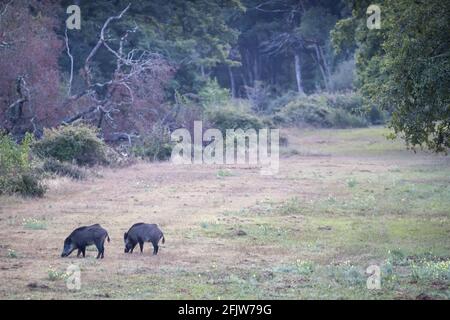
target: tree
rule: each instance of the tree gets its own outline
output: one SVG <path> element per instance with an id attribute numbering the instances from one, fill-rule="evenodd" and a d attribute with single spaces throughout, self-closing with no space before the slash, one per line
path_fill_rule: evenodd
<path id="1" fill-rule="evenodd" d="M 132 6 L 129 4 L 115 15 L 109 16 L 103 24 L 97 37 L 97 41 L 84 60 L 84 64 L 80 71 L 85 83 L 83 88 L 80 92 L 68 97 L 64 106 L 77 113 L 65 119 L 63 123 L 71 123 L 79 119 L 83 119 L 92 123 L 102 130 L 103 134 L 107 140 L 114 140 L 126 136 L 144 134 L 150 131 L 154 123 L 164 117 L 163 112 L 158 108 L 164 101 L 164 87 L 173 75 L 174 69 L 161 55 L 142 49 L 129 47 L 128 40 L 129 35 L 136 32 L 137 27 L 125 30 L 116 41 L 111 40 L 109 29 L 113 22 L 121 20 Z M 94 62 L 99 56 L 104 59 L 106 55 L 116 65 L 112 73 L 105 73 L 100 76 L 96 74 L 93 66 Z M 67 31 L 66 38 L 67 47 L 70 48 Z"/>
<path id="2" fill-rule="evenodd" d="M 450 3 L 446 1 L 431 0 L 429 1 L 385 0 L 380 3 L 382 14 L 381 30 L 369 30 L 365 27 L 366 21 L 366 10 L 370 1 L 358 1 L 353 3 L 353 16 L 349 19 L 338 22 L 333 33 L 334 44 L 338 49 L 347 48 L 353 45 L 349 39 L 354 39 L 357 47 L 356 55 L 359 89 L 371 103 L 375 103 L 392 112 L 391 126 L 396 134 L 403 136 L 409 147 L 425 146 L 437 152 L 446 151 L 450 148 L 450 101 L 449 97 L 450 51 L 450 35 L 442 30 L 450 30 Z"/>

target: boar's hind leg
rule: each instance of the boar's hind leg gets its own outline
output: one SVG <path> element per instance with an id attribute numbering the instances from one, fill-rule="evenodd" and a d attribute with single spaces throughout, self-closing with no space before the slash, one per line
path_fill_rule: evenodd
<path id="1" fill-rule="evenodd" d="M 103 242 L 97 243 L 96 242 L 96 246 L 98 251 L 97 259 L 101 258 L 102 260 L 104 257 L 104 239 Z"/>
<path id="2" fill-rule="evenodd" d="M 159 248 L 158 243 L 156 242 L 152 242 L 154 248 L 153 255 L 157 255 Z"/>

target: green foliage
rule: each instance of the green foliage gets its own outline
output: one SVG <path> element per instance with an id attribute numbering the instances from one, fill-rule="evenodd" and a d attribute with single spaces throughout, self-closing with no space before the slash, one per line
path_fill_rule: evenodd
<path id="1" fill-rule="evenodd" d="M 243 110 L 242 110 L 228 106 L 226 107 L 213 109 L 207 111 L 206 116 L 211 125 L 211 127 L 219 129 L 223 133 L 225 134 L 227 129 L 244 129 L 242 130 L 252 129 L 259 130 L 265 126 L 263 121 L 259 118 Z"/>
<path id="2" fill-rule="evenodd" d="M 332 33 L 335 49 L 339 50 L 357 45 L 356 62 L 358 78 L 358 88 L 364 96 L 368 106 L 375 105 L 392 112 L 391 126 L 397 135 L 402 135 L 409 146 L 425 146 L 437 152 L 446 152 L 450 146 L 450 81 L 448 76 L 450 69 L 449 51 L 450 36 L 441 30 L 450 30 L 450 20 L 447 15 L 450 10 L 450 2 L 434 0 L 423 2 L 403 0 L 383 0 L 378 3 L 382 9 L 382 22 L 380 30 L 369 30 L 366 26 L 366 10 L 371 1 L 366 0 L 353 3 L 353 17 L 339 21 Z"/>
<path id="3" fill-rule="evenodd" d="M 198 94 L 199 98 L 200 98 L 200 102 L 205 109 L 212 107 L 217 107 L 225 105 L 230 102 L 230 93 L 228 89 L 221 88 L 216 79 L 208 79 L 205 84 L 201 89 Z"/>
<path id="4" fill-rule="evenodd" d="M 413 280 L 418 281 L 446 281 L 450 280 L 450 260 L 436 261 L 432 261 L 422 260 L 424 261 L 415 262 L 411 263 L 411 272 L 412 272 L 411 276 Z"/>
<path id="5" fill-rule="evenodd" d="M 218 178 L 222 178 L 226 177 L 233 176 L 232 172 L 229 170 L 222 170 L 222 169 L 217 172 L 217 176 Z"/>
<path id="6" fill-rule="evenodd" d="M 434 0 L 425 2 L 396 1 L 390 0 L 385 2 L 388 9 L 385 15 L 385 39 L 383 47 L 387 54 L 381 59 L 381 72 L 385 81 L 368 82 L 368 87 L 383 84 L 378 92 L 371 91 L 370 97 L 374 101 L 379 102 L 386 108 L 394 108 L 391 125 L 396 132 L 402 132 L 407 143 L 412 146 L 425 145 L 435 151 L 447 151 L 450 147 L 450 50 L 450 35 L 442 30 L 450 30 L 450 2 Z"/>
<path id="7" fill-rule="evenodd" d="M 132 154 L 138 157 L 152 161 L 162 160 L 166 160 L 170 159 L 173 147 L 173 143 L 171 142 L 170 135 L 167 129 L 158 127 L 155 127 L 153 131 L 148 135 L 139 141 L 131 150 Z"/>
<path id="8" fill-rule="evenodd" d="M 359 267 L 356 266 L 347 261 L 342 264 L 334 267 L 330 267 L 329 272 L 331 278 L 337 282 L 341 284 L 352 286 L 361 286 L 365 284 L 367 279 Z"/>
<path id="9" fill-rule="evenodd" d="M 33 136 L 27 132 L 21 144 L 16 144 L 9 136 L 0 134 L 0 194 L 5 193 L 7 194 L 18 193 L 25 196 L 40 197 L 44 195 L 46 188 L 41 181 L 41 176 L 32 168 L 30 150 L 33 140 Z"/>
<path id="10" fill-rule="evenodd" d="M 28 218 L 23 220 L 23 224 L 24 228 L 34 230 L 43 230 L 47 229 L 47 224 L 44 220 L 40 220 L 35 218 Z"/>
<path id="11" fill-rule="evenodd" d="M 68 274 L 66 272 L 58 270 L 52 267 L 49 267 L 48 271 L 47 269 L 48 279 L 48 280 L 53 281 L 63 280 L 67 278 L 68 276 Z"/>
<path id="12" fill-rule="evenodd" d="M 313 262 L 309 261 L 307 261 L 297 260 L 296 263 L 297 271 L 300 275 L 307 276 L 311 275 L 314 271 L 315 266 Z"/>
<path id="13" fill-rule="evenodd" d="M 98 129 L 87 125 L 78 124 L 76 125 L 69 125 L 51 129 L 45 129 L 43 138 L 32 145 L 35 153 L 43 158 L 53 158 L 62 162 L 74 162 L 79 165 L 84 166 L 90 166 L 98 164 L 107 164 L 106 150 L 107 146 L 98 136 Z"/>
<path id="14" fill-rule="evenodd" d="M 334 109 L 332 113 L 329 115 L 329 119 L 332 124 L 332 127 L 337 128 L 358 128 L 365 127 L 368 125 L 367 121 L 363 118 L 359 116 L 350 113 L 342 109 Z"/>
<path id="15" fill-rule="evenodd" d="M 359 114 L 363 113 L 362 108 L 362 104 L 357 97 L 350 95 L 314 95 L 306 97 L 297 96 L 283 107 L 279 112 L 274 115 L 274 121 L 281 124 L 299 126 L 308 125 L 318 127 L 325 127 L 346 128 L 363 127 L 367 126 L 367 121 Z"/>
<path id="16" fill-rule="evenodd" d="M 308 9 L 303 15 L 298 31 L 304 38 L 309 39 L 313 39 L 319 43 L 323 43 L 327 41 L 329 37 L 329 32 L 334 26 L 336 22 L 336 17 L 330 13 L 328 9 L 324 7 L 319 6 L 315 6 Z"/>
<path id="17" fill-rule="evenodd" d="M 12 258 L 13 259 L 18 258 L 18 255 L 16 251 L 12 249 L 8 249 L 8 253 L 7 254 L 8 258 Z"/>

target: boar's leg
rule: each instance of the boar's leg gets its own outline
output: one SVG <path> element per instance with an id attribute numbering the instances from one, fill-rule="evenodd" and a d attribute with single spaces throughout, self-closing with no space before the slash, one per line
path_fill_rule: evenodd
<path id="1" fill-rule="evenodd" d="M 137 240 L 139 241 L 140 252 L 143 253 L 143 247 L 144 243 L 141 239 Z"/>
<path id="2" fill-rule="evenodd" d="M 157 255 L 159 248 L 158 243 L 156 242 L 154 242 L 152 243 L 154 248 L 153 255 Z"/>
<path id="3" fill-rule="evenodd" d="M 104 256 L 104 239 L 103 242 L 97 243 L 96 242 L 96 246 L 98 251 L 97 259 L 102 258 L 103 260 Z"/>
<path id="4" fill-rule="evenodd" d="M 85 254 L 86 246 L 82 246 L 79 248 L 79 252 L 80 250 L 83 256 L 83 258 L 85 258 Z"/>
<path id="5" fill-rule="evenodd" d="M 81 250 L 79 249 L 78 248 L 77 255 L 77 257 L 78 259 L 81 253 Z"/>

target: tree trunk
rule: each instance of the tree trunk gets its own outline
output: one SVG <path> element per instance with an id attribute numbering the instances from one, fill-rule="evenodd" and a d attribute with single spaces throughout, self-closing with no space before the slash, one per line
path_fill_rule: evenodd
<path id="1" fill-rule="evenodd" d="M 327 76 L 327 72 L 325 68 L 321 53 L 318 44 L 314 44 L 314 48 L 315 50 L 317 63 L 321 72 L 324 81 L 325 87 L 326 91 L 330 91 L 329 84 L 329 77 Z"/>
<path id="2" fill-rule="evenodd" d="M 230 81 L 231 92 L 232 98 L 236 98 L 236 91 L 235 80 L 231 66 L 228 66 L 228 70 Z"/>
<path id="3" fill-rule="evenodd" d="M 294 60 L 295 58 L 295 70 L 297 86 L 298 93 L 301 95 L 305 95 L 302 84 L 302 79 L 301 68 L 300 57 L 299 53 L 295 53 Z"/>
<path id="4" fill-rule="evenodd" d="M 328 86 L 329 90 L 333 90 L 333 88 L 331 82 L 331 73 L 329 65 L 326 59 L 325 55 L 323 51 L 323 48 L 319 46 L 319 51 L 321 55 L 325 71 L 326 75 L 327 73 Z"/>

